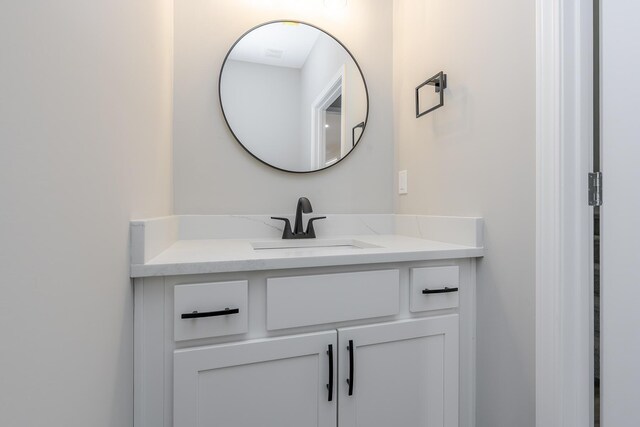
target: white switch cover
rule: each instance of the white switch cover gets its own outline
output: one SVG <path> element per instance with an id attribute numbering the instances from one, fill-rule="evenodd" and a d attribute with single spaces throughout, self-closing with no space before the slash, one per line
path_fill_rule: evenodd
<path id="1" fill-rule="evenodd" d="M 399 178 L 398 180 L 399 186 L 398 190 L 399 194 L 407 194 L 408 192 L 408 181 L 407 170 L 402 170 L 404 171 L 399 171 Z"/>

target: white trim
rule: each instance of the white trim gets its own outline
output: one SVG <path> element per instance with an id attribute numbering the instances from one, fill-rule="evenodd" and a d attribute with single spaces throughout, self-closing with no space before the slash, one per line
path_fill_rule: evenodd
<path id="1" fill-rule="evenodd" d="M 536 426 L 541 427 L 582 427 L 592 425 L 592 302 L 592 212 L 587 203 L 587 174 L 590 170 L 592 153 L 593 6 L 591 0 L 537 0 L 537 185 L 536 306 Z"/>
<path id="2" fill-rule="evenodd" d="M 335 100 L 341 94 L 344 104 L 345 96 L 345 83 L 346 67 L 343 63 L 339 68 L 336 73 L 316 98 L 311 105 L 311 165 L 315 168 L 323 168 L 327 166 L 326 162 L 325 129 L 321 124 L 325 122 L 325 111 Z M 345 137 L 346 108 L 343 107 L 341 114 L 341 148 Z"/>
<path id="3" fill-rule="evenodd" d="M 351 118 L 348 114 L 349 106 L 349 98 L 347 95 L 350 83 L 347 77 L 348 73 L 347 72 L 346 63 L 343 65 L 341 70 L 342 74 L 342 98 L 341 121 L 341 139 L 340 158 L 344 158 L 352 149 L 351 140 L 349 137 L 347 124 Z"/>

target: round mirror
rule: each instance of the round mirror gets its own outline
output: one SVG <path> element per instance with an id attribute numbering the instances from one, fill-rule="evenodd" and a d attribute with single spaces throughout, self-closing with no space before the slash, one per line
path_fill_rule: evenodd
<path id="1" fill-rule="evenodd" d="M 261 25 L 247 32 L 232 46 L 225 59 L 220 75 L 219 88 L 220 102 L 226 122 L 239 143 L 258 160 L 277 169 L 291 172 L 304 173 L 325 169 L 341 161 L 353 150 L 362 137 L 368 116 L 368 95 L 364 78 L 358 64 L 348 50 L 334 37 L 311 25 L 299 22 L 277 21 Z"/>

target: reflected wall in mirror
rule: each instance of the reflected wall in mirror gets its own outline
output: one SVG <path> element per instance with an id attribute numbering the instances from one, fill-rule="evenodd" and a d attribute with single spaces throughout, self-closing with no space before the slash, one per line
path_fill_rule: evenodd
<path id="1" fill-rule="evenodd" d="M 348 50 L 334 37 L 311 25 L 299 22 L 277 21 L 258 26 L 246 33 L 232 46 L 223 64 L 219 81 L 220 102 L 226 122 L 239 143 L 258 160 L 280 170 L 301 173 L 312 172 L 330 167 L 345 158 L 361 140 L 368 117 L 368 94 L 364 78 L 358 64 Z"/>

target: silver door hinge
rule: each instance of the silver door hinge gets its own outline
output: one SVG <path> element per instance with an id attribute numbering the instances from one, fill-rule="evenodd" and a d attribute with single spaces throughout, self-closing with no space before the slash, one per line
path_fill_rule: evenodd
<path id="1" fill-rule="evenodd" d="M 589 187 L 588 196 L 589 206 L 602 206 L 602 172 L 595 172 L 593 173 L 589 173 L 588 179 Z"/>

